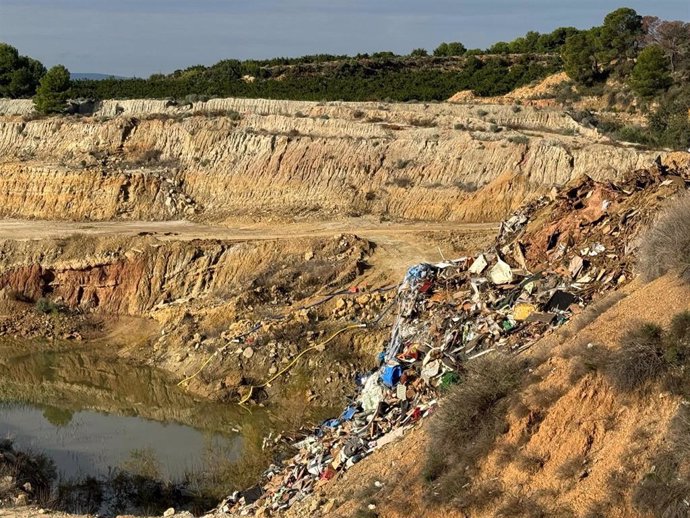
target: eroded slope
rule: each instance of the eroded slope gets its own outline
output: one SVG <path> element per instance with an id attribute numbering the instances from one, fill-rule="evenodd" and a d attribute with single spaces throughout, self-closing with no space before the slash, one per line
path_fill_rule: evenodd
<path id="1" fill-rule="evenodd" d="M 198 220 L 265 219 L 330 219 L 361 214 L 397 219 L 476 221 L 497 221 L 525 200 L 584 173 L 598 179 L 616 179 L 626 171 L 648 165 L 658 154 L 613 145 L 560 111 L 529 106 L 428 104 L 318 103 L 259 100 L 221 99 L 182 107 L 166 105 L 163 101 L 106 101 L 93 115 L 42 119 L 7 115 L 0 118 L 0 216 L 84 220 L 193 218 Z"/>

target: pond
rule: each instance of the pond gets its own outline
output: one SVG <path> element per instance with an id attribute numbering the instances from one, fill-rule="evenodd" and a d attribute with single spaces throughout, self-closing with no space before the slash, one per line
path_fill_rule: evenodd
<path id="1" fill-rule="evenodd" d="M 117 359 L 101 350 L 77 349 L 52 350 L 0 345 L 0 436 L 11 438 L 17 448 L 43 453 L 52 459 L 61 480 L 75 480 L 90 476 L 103 478 L 145 453 L 153 458 L 160 469 L 160 479 L 174 482 L 182 480 L 188 473 L 204 469 L 210 457 L 217 461 L 220 451 L 224 462 L 239 462 L 247 442 L 256 442 L 257 431 L 269 426 L 265 414 L 255 412 L 250 415 L 236 405 L 199 400 L 177 387 L 174 381 L 164 372 Z"/>
<path id="2" fill-rule="evenodd" d="M 160 468 L 160 475 L 164 480 L 181 481 L 186 475 L 200 470 L 209 451 L 216 451 L 221 447 L 233 461 L 240 457 L 242 440 L 239 435 L 229 436 L 213 433 L 174 423 L 162 423 L 138 417 L 121 416 L 91 411 L 73 411 L 51 406 L 41 407 L 7 402 L 0 404 L 0 434 L 11 439 L 18 450 L 40 452 L 48 456 L 54 463 L 60 478 L 66 480 L 79 480 L 89 476 L 104 477 L 133 461 L 143 452 L 153 457 Z"/>

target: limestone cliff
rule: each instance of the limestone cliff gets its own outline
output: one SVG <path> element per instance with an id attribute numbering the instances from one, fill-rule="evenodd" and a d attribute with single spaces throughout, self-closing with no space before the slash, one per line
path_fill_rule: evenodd
<path id="1" fill-rule="evenodd" d="M 28 117 L 25 103 L 0 102 L 0 120 L 0 217 L 40 218 L 85 220 L 189 218 L 203 220 L 327 218 L 369 214 L 386 218 L 428 220 L 498 220 L 528 197 L 540 194 L 583 173 L 598 179 L 612 178 L 649 164 L 658 154 L 615 145 L 558 110 L 503 105 L 326 103 L 233 99 L 218 99 L 184 106 L 153 100 L 107 101 L 98 105 L 91 115 L 44 118 Z M 496 180 L 511 178 L 502 184 L 500 203 L 495 203 Z"/>

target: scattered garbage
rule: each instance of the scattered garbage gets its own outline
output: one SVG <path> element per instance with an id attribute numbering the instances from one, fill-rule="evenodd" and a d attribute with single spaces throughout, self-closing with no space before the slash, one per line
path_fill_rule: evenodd
<path id="1" fill-rule="evenodd" d="M 658 200 L 686 186 L 687 171 L 673 174 L 683 181 L 667 182 L 670 173 L 659 165 L 653 170 L 637 171 L 619 185 L 595 182 L 586 176 L 574 182 L 554 197 L 545 197 L 526 205 L 503 223 L 493 249 L 479 255 L 436 264 L 421 264 L 410 267 L 397 293 L 398 313 L 389 341 L 380 355 L 381 367 L 363 378 L 358 396 L 339 418 L 328 420 L 295 445 L 296 454 L 281 466 L 272 466 L 265 472 L 260 497 L 255 489 L 226 499 L 219 510 L 247 515 L 286 509 L 381 447 L 402 437 L 414 424 L 434 410 L 440 392 L 462 381 L 463 363 L 496 350 L 518 354 L 567 321 L 599 294 L 617 288 L 633 278 L 631 254 L 640 228 L 656 211 Z"/>

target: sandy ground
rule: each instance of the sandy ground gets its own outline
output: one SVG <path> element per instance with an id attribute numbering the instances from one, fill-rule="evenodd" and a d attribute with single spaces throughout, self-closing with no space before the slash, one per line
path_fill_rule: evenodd
<path id="1" fill-rule="evenodd" d="M 474 251 L 495 235 L 499 227 L 499 223 L 415 222 L 382 222 L 358 218 L 321 222 L 273 223 L 209 225 L 181 220 L 173 221 L 125 221 L 85 222 L 0 219 L 0 240 L 15 240 L 24 241 L 56 238 L 61 239 L 76 235 L 99 236 L 124 236 L 151 235 L 162 241 L 190 241 L 200 239 L 215 239 L 227 241 L 250 241 L 296 239 L 329 236 L 340 234 L 354 234 L 375 243 L 379 248 L 371 261 L 375 271 L 386 271 L 395 280 L 411 265 L 423 262 L 436 262 L 457 257 L 459 252 L 456 245 L 451 245 L 452 239 L 460 237 L 465 246 L 460 252 Z"/>
<path id="2" fill-rule="evenodd" d="M 181 220 L 152 222 L 144 221 L 73 222 L 69 221 L 2 219 L 0 223 L 0 239 L 23 240 L 34 240 L 50 238 L 62 238 L 77 234 L 94 235 L 137 235 L 143 233 L 154 234 L 161 239 L 180 240 L 209 239 L 236 240 L 266 240 L 321 236 L 326 236 L 339 233 L 353 233 L 365 238 L 393 239 L 397 236 L 422 232 L 480 232 L 497 231 L 499 223 L 480 223 L 466 224 L 454 222 L 430 223 L 423 222 L 407 223 L 377 223 L 365 220 L 350 220 L 314 223 L 246 224 L 229 227 L 208 225 Z"/>

